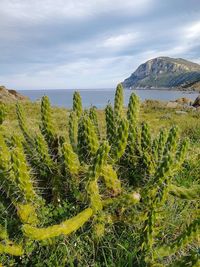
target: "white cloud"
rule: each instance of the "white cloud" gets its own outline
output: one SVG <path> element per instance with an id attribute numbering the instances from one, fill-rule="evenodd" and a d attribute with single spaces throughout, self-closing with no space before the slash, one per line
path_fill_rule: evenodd
<path id="1" fill-rule="evenodd" d="M 179 57 L 184 57 L 188 58 L 187 55 L 197 47 L 200 43 L 198 39 L 200 40 L 200 21 L 196 21 L 191 24 L 187 24 L 183 26 L 175 28 L 174 29 L 175 43 L 174 41 L 171 45 L 170 43 L 168 44 L 166 49 L 161 49 L 153 51 L 148 51 L 144 54 L 146 55 L 150 55 L 146 58 L 152 58 L 160 56 Z M 197 58 L 190 59 L 193 60 L 198 63 L 199 62 Z"/>
<path id="2" fill-rule="evenodd" d="M 191 25 L 186 27 L 185 30 L 185 34 L 186 38 L 191 39 L 193 39 L 200 38 L 200 21 L 196 21 L 198 22 L 195 22 Z"/>
<path id="3" fill-rule="evenodd" d="M 125 34 L 121 34 L 114 36 L 112 36 L 103 41 L 102 46 L 106 48 L 115 48 L 113 49 L 125 48 L 125 47 L 130 45 L 138 41 L 139 37 L 139 33 L 127 33 Z"/>

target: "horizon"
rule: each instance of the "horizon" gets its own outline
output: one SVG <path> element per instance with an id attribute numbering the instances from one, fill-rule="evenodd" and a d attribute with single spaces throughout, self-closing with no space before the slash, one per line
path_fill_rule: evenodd
<path id="1" fill-rule="evenodd" d="M 73 88 L 80 90 L 114 89 L 118 83 L 129 77 L 137 68 L 140 64 L 157 57 L 163 57 L 182 58 L 200 65 L 200 2 L 196 0 L 178 0 L 163 2 L 156 0 L 114 0 L 109 1 L 101 0 L 94 2 L 90 0 L 73 0 L 66 1 L 58 0 L 55 4 L 54 0 L 34 1 L 15 0 L 11 1 L 2 0 L 0 4 L 0 24 L 1 40 L 0 47 L 1 51 L 0 58 L 0 84 L 18 90 L 45 90 L 49 90 Z"/>

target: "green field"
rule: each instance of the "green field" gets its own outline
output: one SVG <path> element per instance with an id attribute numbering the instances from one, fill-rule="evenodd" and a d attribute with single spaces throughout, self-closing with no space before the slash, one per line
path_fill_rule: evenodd
<path id="1" fill-rule="evenodd" d="M 1 105 L 2 123 L 0 130 L 0 265 L 5 266 L 113 266 L 192 266 L 200 266 L 199 254 L 200 235 L 200 112 L 189 110 L 182 114 L 176 113 L 177 109 L 168 109 L 157 102 L 151 101 L 141 104 L 135 94 L 131 96 L 128 109 L 123 107 L 123 89 L 118 85 L 116 92 L 114 107 L 109 106 L 104 110 L 83 110 L 79 93 L 74 94 L 72 110 L 50 106 L 48 98 L 44 97 L 40 103 L 23 102 L 17 105 L 13 104 Z"/>

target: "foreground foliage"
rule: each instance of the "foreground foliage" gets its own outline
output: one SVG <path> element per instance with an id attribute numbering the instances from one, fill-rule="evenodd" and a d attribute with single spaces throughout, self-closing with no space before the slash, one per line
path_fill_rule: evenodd
<path id="1" fill-rule="evenodd" d="M 48 266 L 102 266 L 102 256 L 106 266 L 199 266 L 198 251 L 200 228 L 199 203 L 200 195 L 200 185 L 188 188 L 178 185 L 174 177 L 182 167 L 188 147 L 188 141 L 180 139 L 178 129 L 174 126 L 168 131 L 161 129 L 158 136 L 153 136 L 147 123 L 139 124 L 140 102 L 137 96 L 133 93 L 130 98 L 127 113 L 123 106 L 123 87 L 119 84 L 116 90 L 114 107 L 109 103 L 105 110 L 106 136 L 102 135 L 96 110 L 93 106 L 88 110 L 83 109 L 79 93 L 75 92 L 73 99 L 73 109 L 70 114 L 69 121 L 68 133 L 64 135 L 59 135 L 52 119 L 52 111 L 48 97 L 43 97 L 41 103 L 41 120 L 39 133 L 33 133 L 28 126 L 28 120 L 25 116 L 22 107 L 18 104 L 16 109 L 19 125 L 23 136 L 14 136 L 7 138 L 1 132 L 0 139 L 0 175 L 1 187 L 0 250 L 2 264 L 10 266 L 43 266 L 43 262 L 34 261 L 35 255 L 40 252 L 40 261 L 48 250 L 55 251 L 52 257 L 44 263 Z M 174 200 L 185 205 L 186 202 L 194 206 L 190 215 L 190 224 L 180 224 L 181 231 L 177 234 L 172 232 L 165 233 L 164 221 L 172 208 Z M 108 238 L 108 249 L 115 253 L 113 248 L 109 247 L 112 242 L 116 242 L 122 246 L 118 240 L 128 231 L 128 235 L 123 237 L 127 244 L 127 248 L 123 247 L 126 253 L 126 258 L 118 262 L 106 261 L 106 254 L 98 251 L 99 245 Z M 74 253 L 72 247 L 77 242 L 82 244 L 82 254 L 86 253 L 87 247 L 94 247 L 94 253 L 87 258 L 81 258 Z"/>

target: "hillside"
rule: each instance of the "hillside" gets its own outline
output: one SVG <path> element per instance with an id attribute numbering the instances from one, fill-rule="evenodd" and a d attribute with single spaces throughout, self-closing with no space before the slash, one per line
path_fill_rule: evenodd
<path id="1" fill-rule="evenodd" d="M 16 91 L 12 89 L 8 89 L 4 86 L 0 86 L 0 101 L 3 102 L 7 103 L 8 102 L 14 102 L 20 100 L 29 100 L 29 98 L 22 95 Z"/>
<path id="2" fill-rule="evenodd" d="M 180 58 L 176 59 L 167 57 L 160 57 L 149 60 L 145 63 L 140 65 L 136 70 L 130 77 L 124 80 L 123 84 L 124 88 L 136 87 L 147 88 L 157 88 L 163 87 L 167 88 L 180 87 L 188 88 L 200 81 L 200 65 Z"/>

